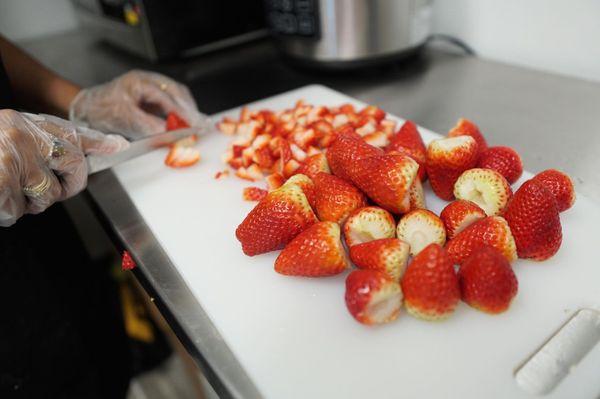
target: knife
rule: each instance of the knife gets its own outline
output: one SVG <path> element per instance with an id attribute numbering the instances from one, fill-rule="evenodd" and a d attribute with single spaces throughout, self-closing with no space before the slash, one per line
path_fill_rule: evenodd
<path id="1" fill-rule="evenodd" d="M 195 127 L 190 128 L 179 129 L 166 132 L 143 138 L 130 142 L 130 144 L 125 150 L 109 155 L 89 155 L 86 157 L 88 168 L 88 174 L 92 174 L 112 167 L 116 165 L 136 157 L 143 155 L 156 149 L 173 143 L 178 140 L 195 134 L 197 135 L 207 131 L 204 129 Z"/>

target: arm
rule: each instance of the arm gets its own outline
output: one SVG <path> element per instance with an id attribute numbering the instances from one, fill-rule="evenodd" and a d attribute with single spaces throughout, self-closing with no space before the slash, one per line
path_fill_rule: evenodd
<path id="1" fill-rule="evenodd" d="M 0 52 L 17 101 L 22 106 L 30 110 L 55 114 L 64 117 L 68 116 L 70 103 L 81 89 L 80 87 L 58 75 L 42 65 L 33 58 L 1 36 L 0 37 Z"/>

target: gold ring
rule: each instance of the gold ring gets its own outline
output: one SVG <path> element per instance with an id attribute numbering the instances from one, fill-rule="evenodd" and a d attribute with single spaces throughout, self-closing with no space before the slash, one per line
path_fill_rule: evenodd
<path id="1" fill-rule="evenodd" d="M 23 188 L 23 192 L 26 196 L 34 198 L 40 198 L 44 196 L 49 190 L 51 185 L 51 181 L 45 173 L 41 182 L 34 186 L 27 186 Z"/>
<path id="2" fill-rule="evenodd" d="M 168 86 L 166 83 L 161 83 L 160 86 L 159 86 L 162 91 L 166 91 L 166 90 Z"/>

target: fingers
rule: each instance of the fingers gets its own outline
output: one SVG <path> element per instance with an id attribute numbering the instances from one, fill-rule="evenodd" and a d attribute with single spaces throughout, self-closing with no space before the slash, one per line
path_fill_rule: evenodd
<path id="1" fill-rule="evenodd" d="M 62 197 L 62 187 L 55 174 L 44 165 L 40 165 L 40 167 L 32 169 L 26 177 L 23 187 L 23 192 L 26 199 L 26 213 L 35 214 L 42 212 Z"/>
<path id="2" fill-rule="evenodd" d="M 42 148 L 42 154 L 48 154 L 46 161 L 48 166 L 59 179 L 62 187 L 61 193 L 59 199 L 62 200 L 75 195 L 84 189 L 87 183 L 87 165 L 83 151 L 69 142 L 55 137 Z"/>
<path id="3" fill-rule="evenodd" d="M 129 146 L 129 142 L 121 136 L 110 134 L 104 134 L 95 130 L 86 128 L 78 128 L 79 136 L 82 150 L 86 154 L 103 154 L 107 155 L 121 151 L 125 149 Z"/>

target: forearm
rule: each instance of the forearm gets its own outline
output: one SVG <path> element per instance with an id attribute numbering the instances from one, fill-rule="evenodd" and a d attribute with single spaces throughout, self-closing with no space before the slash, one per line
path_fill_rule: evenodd
<path id="1" fill-rule="evenodd" d="M 20 49 L 1 36 L 0 37 L 0 51 L 4 65 L 16 99 L 21 106 L 33 111 L 50 113 L 63 117 L 68 116 L 70 104 L 81 88 L 75 84 L 61 77 L 44 66 Z"/>

